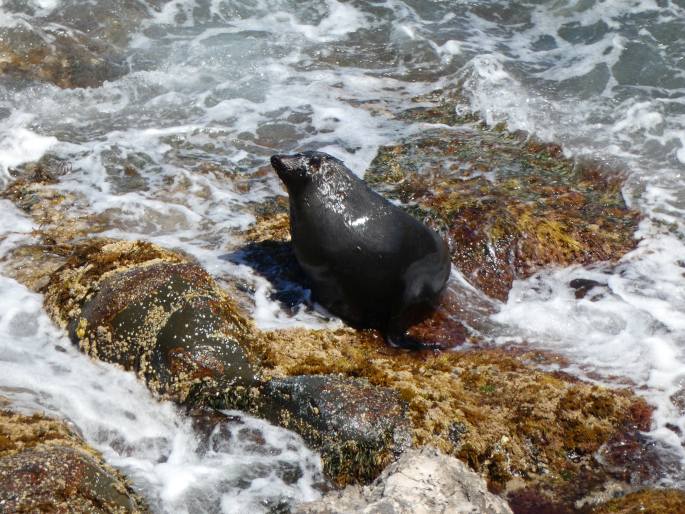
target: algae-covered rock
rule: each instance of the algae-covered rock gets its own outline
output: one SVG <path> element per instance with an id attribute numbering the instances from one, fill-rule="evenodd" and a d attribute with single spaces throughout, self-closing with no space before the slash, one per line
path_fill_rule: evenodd
<path id="1" fill-rule="evenodd" d="M 391 462 L 411 444 L 411 433 L 404 403 L 395 391 L 370 385 L 366 380 L 330 375 L 311 375 L 273 379 L 267 383 L 263 393 L 266 398 L 261 414 L 279 425 L 297 431 L 309 445 L 320 451 L 326 475 L 340 485 L 356 481 L 367 482 L 373 479 Z"/>
<path id="2" fill-rule="evenodd" d="M 627 207 L 621 192 L 623 181 L 619 173 L 606 171 L 597 163 L 575 161 L 565 157 L 558 145 L 540 143 L 522 133 L 511 133 L 501 128 L 472 123 L 454 128 L 428 128 L 395 145 L 382 147 L 364 177 L 385 195 L 402 201 L 410 211 L 443 230 L 449 236 L 453 262 L 474 285 L 495 298 L 506 299 L 513 280 L 527 277 L 544 266 L 578 264 L 616 260 L 636 245 L 633 235 L 638 223 L 638 212 Z M 443 105 L 413 109 L 402 116 L 414 120 L 454 124 L 471 120 L 458 116 L 446 116 L 446 112 L 455 112 L 455 104 L 443 98 Z"/>
<path id="3" fill-rule="evenodd" d="M 94 87 L 100 86 L 104 81 L 116 79 L 128 71 L 128 67 L 122 54 L 114 47 L 101 39 L 95 38 L 77 30 L 66 29 L 62 26 L 48 24 L 40 28 L 23 23 L 13 26 L 0 28 L 0 75 L 10 75 L 25 79 L 49 82 L 63 88 Z"/>
<path id="4" fill-rule="evenodd" d="M 398 461 L 390 465 L 373 484 L 363 487 L 351 487 L 339 492 L 335 491 L 328 494 L 318 501 L 300 504 L 293 511 L 298 514 L 342 514 L 353 513 L 366 514 L 381 513 L 404 514 L 443 514 L 466 513 L 493 514 L 511 514 L 511 510 L 504 500 L 489 492 L 483 479 L 457 459 L 443 455 L 431 448 L 407 451 Z"/>
<path id="5" fill-rule="evenodd" d="M 626 390 L 612 390 L 582 382 L 564 374 L 544 372 L 524 362 L 525 355 L 517 356 L 500 349 L 480 349 L 444 353 L 403 351 L 386 346 L 374 335 L 345 330 L 329 331 L 290 330 L 264 333 L 264 372 L 276 377 L 312 374 L 339 374 L 367 379 L 370 384 L 396 391 L 408 406 L 414 446 L 429 445 L 463 460 L 486 477 L 494 489 L 501 490 L 513 479 L 521 479 L 529 483 L 541 481 L 556 489 L 582 482 L 582 488 L 597 484 L 600 466 L 594 457 L 595 452 L 615 434 L 635 425 L 641 430 L 649 429 L 649 409 L 644 401 Z M 588 470 L 593 479 L 584 482 L 573 479 Z M 578 498 L 588 491 L 572 491 Z"/>
<path id="6" fill-rule="evenodd" d="M 47 155 L 39 161 L 28 164 L 12 172 L 19 177 L 0 193 L 0 197 L 10 201 L 30 217 L 36 227 L 32 233 L 33 239 L 27 238 L 25 243 L 16 245 L 2 259 L 3 273 L 17 280 L 36 292 L 46 285 L 51 274 L 64 263 L 73 250 L 73 241 L 102 231 L 108 228 L 108 224 L 102 216 L 83 213 L 87 203 L 83 197 L 77 194 L 61 191 L 55 186 L 58 176 L 70 170 L 70 162 Z"/>
<path id="7" fill-rule="evenodd" d="M 613 500 L 592 510 L 592 514 L 672 514 L 685 512 L 685 491 L 674 489 L 649 489 L 630 494 L 618 499 Z"/>
<path id="8" fill-rule="evenodd" d="M 45 307 L 52 318 L 68 331 L 71 338 L 85 352 L 91 356 L 136 372 L 154 392 L 195 410 L 208 406 L 219 408 L 240 408 L 300 433 L 309 445 L 321 452 L 327 476 L 338 483 L 371 480 L 408 445 L 411 439 L 405 405 L 396 392 L 369 384 L 366 380 L 333 376 L 272 378 L 262 374 L 261 365 L 265 345 L 264 338 L 206 272 L 188 256 L 142 241 L 117 241 L 102 239 L 74 245 L 74 252 L 52 276 L 45 290 Z"/>
<path id="9" fill-rule="evenodd" d="M 244 392 L 257 381 L 256 358 L 251 347 L 254 330 L 251 324 L 202 268 L 183 254 L 162 249 L 150 243 L 103 240 L 96 240 L 77 248 L 66 264 L 53 274 L 45 292 L 45 305 L 49 314 L 69 331 L 70 337 L 85 352 L 94 357 L 120 365 L 139 374 L 153 391 L 179 402 L 186 402 L 191 394 L 197 395 L 232 389 Z"/>
<path id="10" fill-rule="evenodd" d="M 74 512 L 105 513 L 146 512 L 147 508 L 122 475 L 105 463 L 100 455 L 89 447 L 62 422 L 38 415 L 26 416 L 3 410 L 0 414 L 0 509 L 4 512 L 52 512 L 61 513 Z"/>

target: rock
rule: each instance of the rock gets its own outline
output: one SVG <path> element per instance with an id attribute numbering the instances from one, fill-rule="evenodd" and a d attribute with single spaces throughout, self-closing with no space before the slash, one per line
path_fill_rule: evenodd
<path id="1" fill-rule="evenodd" d="M 0 505 L 3 512 L 86 512 L 101 513 L 147 512 L 147 508 L 121 473 L 107 465 L 99 454 L 89 447 L 62 422 L 39 415 L 27 416 L 4 411 L 0 413 Z"/>
<path id="2" fill-rule="evenodd" d="M 472 123 L 458 128 L 429 128 L 395 145 L 382 147 L 366 173 L 367 181 L 385 195 L 403 202 L 409 211 L 447 234 L 451 242 L 452 260 L 471 283 L 492 297 L 505 301 L 513 280 L 525 278 L 543 267 L 553 265 L 588 264 L 599 261 L 615 261 L 636 246 L 634 236 L 640 213 L 627 207 L 621 192 L 623 181 L 621 174 L 602 169 L 597 163 L 575 161 L 564 157 L 560 146 L 537 142 L 525 134 L 508 132 L 501 127 L 487 127 L 482 124 Z M 429 99 L 435 106 L 416 108 L 402 116 L 414 120 L 455 124 L 470 120 L 444 114 L 457 109 L 452 99 L 440 96 Z"/>
<path id="3" fill-rule="evenodd" d="M 83 211 L 87 203 L 83 197 L 77 194 L 59 191 L 55 185 L 58 177 L 70 169 L 70 162 L 47 155 L 39 161 L 11 170 L 18 178 L 0 193 L 0 198 L 8 199 L 29 216 L 37 228 L 32 233 L 36 240 L 22 244 L 11 250 L 3 260 L 3 273 L 17 280 L 36 292 L 46 285 L 51 274 L 64 263 L 73 250 L 72 240 L 83 238 L 111 228 L 102 216 L 88 214 Z"/>
<path id="4" fill-rule="evenodd" d="M 0 73 L 26 80 L 48 82 L 63 88 L 98 87 L 106 81 L 117 79 L 130 71 L 125 50 L 132 34 L 139 29 L 143 21 L 150 18 L 153 11 L 159 11 L 169 0 L 112 0 L 105 2 L 64 2 L 44 16 L 37 16 L 33 6 L 24 2 L 8 2 L 2 7 L 11 13 L 19 14 L 16 25 L 0 28 Z M 30 16 L 31 24 L 24 20 L 26 13 Z"/>
<path id="5" fill-rule="evenodd" d="M 658 441 L 645 434 L 649 429 L 649 424 L 643 424 L 615 435 L 599 449 L 597 456 L 609 473 L 616 478 L 629 484 L 638 486 L 649 483 L 656 477 L 681 475 L 683 471 L 681 459 L 672 452 L 665 451 Z"/>
<path id="6" fill-rule="evenodd" d="M 77 30 L 70 30 L 58 25 L 47 24 L 41 27 L 24 23 L 18 25 L 0 28 L 0 74 L 14 76 L 18 78 L 52 83 L 63 88 L 96 87 L 108 80 L 113 80 L 127 73 L 128 69 L 124 56 L 116 48 L 100 39 L 90 37 L 86 34 Z"/>
<path id="7" fill-rule="evenodd" d="M 345 514 L 353 512 L 361 514 L 381 513 L 394 514 L 458 514 L 462 513 L 497 514 L 511 514 L 511 510 L 505 501 L 489 492 L 483 479 L 458 460 L 452 457 L 446 456 L 431 448 L 407 451 L 398 461 L 388 466 L 382 474 L 373 484 L 363 487 L 348 487 L 342 491 L 329 493 L 319 501 L 300 504 L 293 509 L 295 514 Z"/>
<path id="8" fill-rule="evenodd" d="M 685 492 L 677 489 L 646 489 L 648 490 L 639 491 L 611 501 L 592 510 L 592 514 L 641 514 L 645 513 L 652 514 L 672 514 L 685 512 Z"/>
<path id="9" fill-rule="evenodd" d="M 564 374 L 545 372 L 527 363 L 528 358 L 503 349 L 475 349 L 456 352 L 408 352 L 388 347 L 377 335 L 343 329 L 335 331 L 288 330 L 263 333 L 263 373 L 278 378 L 301 375 L 336 374 L 367 379 L 370 384 L 395 391 L 407 403 L 414 447 L 431 446 L 462 460 L 488 480 L 491 490 L 504 490 L 513 479 L 547 488 L 569 506 L 609 477 L 594 456 L 601 446 L 617 434 L 649 425 L 650 408 L 629 390 L 612 390 L 585 383 Z"/>
<path id="10" fill-rule="evenodd" d="M 262 374 L 261 365 L 265 339 L 204 270 L 188 256 L 146 242 L 99 239 L 73 245 L 74 252 L 52 276 L 44 289 L 46 310 L 54 320 L 68 331 L 71 338 L 85 353 L 137 373 L 156 394 L 186 406 L 204 438 L 224 422 L 220 414 L 202 407 L 225 409 L 239 408 L 300 433 L 310 445 L 321 452 L 327 475 L 340 485 L 355 481 L 369 482 L 412 441 L 405 405 L 396 392 L 369 384 L 366 380 L 335 376 L 273 377 Z"/>
<path id="11" fill-rule="evenodd" d="M 83 2 L 66 2 L 44 18 L 47 23 L 54 23 L 76 30 L 120 48 L 124 47 L 128 42 L 130 35 L 138 29 L 143 21 L 150 18 L 153 10 L 159 11 L 169 0 L 109 0 L 105 2 L 96 2 L 84 4 Z"/>
<path id="12" fill-rule="evenodd" d="M 199 396 L 220 394 L 226 399 L 228 390 L 244 396 L 257 381 L 255 365 L 257 358 L 251 346 L 254 330 L 252 326 L 206 272 L 184 254 L 161 249 L 150 243 L 103 240 L 95 240 L 77 248 L 66 264 L 53 274 L 45 292 L 45 306 L 49 314 L 69 331 L 70 337 L 85 352 L 92 356 L 136 372 L 158 394 L 181 403 L 198 401 Z"/>
<path id="13" fill-rule="evenodd" d="M 263 391 L 265 406 L 261 408 L 261 415 L 282 426 L 297 431 L 311 447 L 320 451 L 326 475 L 340 485 L 355 482 L 368 482 L 377 476 L 386 466 L 411 445 L 411 431 L 406 412 L 406 404 L 402 402 L 395 391 L 370 385 L 366 380 L 330 375 L 309 375 L 270 380 Z"/>
<path id="14" fill-rule="evenodd" d="M 591 279 L 578 278 L 570 281 L 568 285 L 576 291 L 574 295 L 576 299 L 582 299 L 586 297 L 588 293 L 592 291 L 600 288 L 605 290 L 607 289 L 607 285 Z M 591 299 L 595 298 L 593 294 Z"/>

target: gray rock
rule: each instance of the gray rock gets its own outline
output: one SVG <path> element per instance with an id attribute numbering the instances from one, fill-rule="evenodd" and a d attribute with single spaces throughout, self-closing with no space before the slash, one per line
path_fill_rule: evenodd
<path id="1" fill-rule="evenodd" d="M 443 455 L 432 447 L 408 451 L 396 462 L 388 467 L 374 483 L 366 487 L 350 486 L 343 490 L 329 493 L 320 500 L 301 504 L 293 509 L 294 514 L 454 514 L 512 514 L 511 509 L 503 499 L 489 492 L 483 479 L 464 464 L 455 458 Z"/>

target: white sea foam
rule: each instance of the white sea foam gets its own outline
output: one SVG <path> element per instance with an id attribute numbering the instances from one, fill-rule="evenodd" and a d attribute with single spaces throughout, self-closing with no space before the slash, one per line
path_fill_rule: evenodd
<path id="1" fill-rule="evenodd" d="M 6 184 L 9 179 L 9 170 L 24 163 L 38 160 L 48 150 L 59 142 L 54 136 L 44 136 L 24 127 L 30 121 L 31 116 L 20 114 L 11 117 L 0 130 L 0 185 Z"/>

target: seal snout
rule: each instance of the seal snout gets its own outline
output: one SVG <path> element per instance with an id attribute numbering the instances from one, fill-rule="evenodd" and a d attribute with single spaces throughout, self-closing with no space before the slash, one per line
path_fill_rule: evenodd
<path id="1" fill-rule="evenodd" d="M 270 159 L 271 164 L 273 168 L 277 170 L 285 168 L 285 167 L 283 163 L 283 155 L 272 155 Z"/>
<path id="2" fill-rule="evenodd" d="M 296 182 L 303 180 L 306 177 L 307 169 L 303 162 L 302 154 L 288 155 L 276 154 L 271 157 L 270 161 L 272 166 L 283 182 L 287 185 L 291 185 Z"/>

